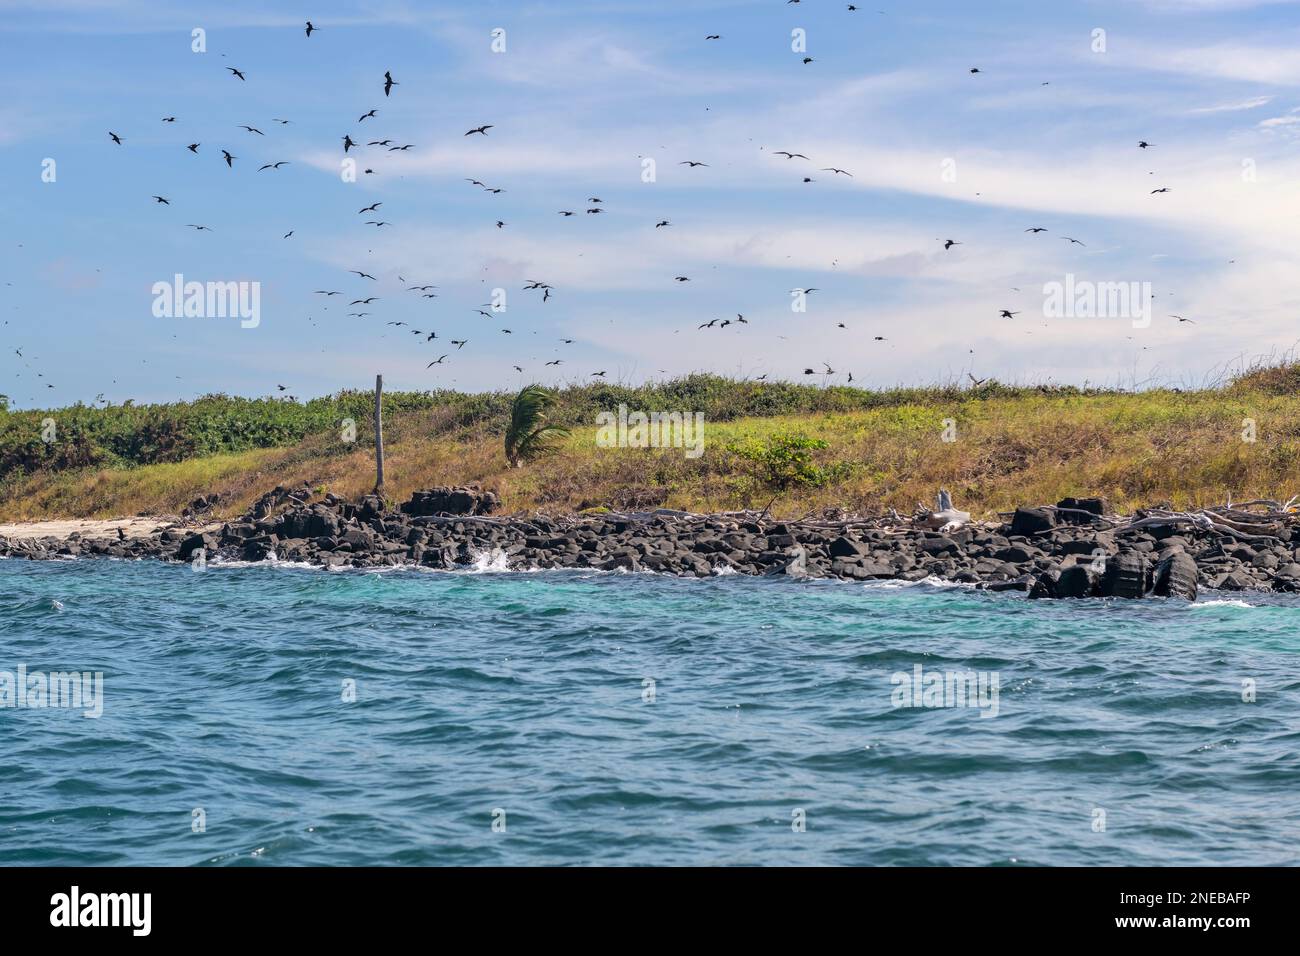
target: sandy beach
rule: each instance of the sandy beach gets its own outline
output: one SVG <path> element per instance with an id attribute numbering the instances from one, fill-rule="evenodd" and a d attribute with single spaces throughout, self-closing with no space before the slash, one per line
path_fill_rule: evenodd
<path id="1" fill-rule="evenodd" d="M 49 537 L 65 539 L 75 532 L 84 538 L 115 537 L 119 528 L 129 537 L 145 537 L 156 531 L 165 530 L 169 528 L 186 526 L 180 520 L 154 517 L 137 517 L 95 520 L 87 519 L 53 520 L 5 524 L 0 524 L 0 538 L 8 538 L 12 540 L 29 540 Z M 208 530 L 205 526 L 194 530 Z"/>

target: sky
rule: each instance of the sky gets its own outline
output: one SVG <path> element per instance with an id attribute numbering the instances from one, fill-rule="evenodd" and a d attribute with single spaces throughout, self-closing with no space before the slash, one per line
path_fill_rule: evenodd
<path id="1" fill-rule="evenodd" d="M 503 389 L 604 379 L 632 384 L 694 372 L 874 387 L 974 380 L 1137 387 L 1202 384 L 1255 357 L 1287 355 L 1300 340 L 1300 9 L 1285 0 L 1123 0 L 1119 2 L 860 2 L 753 0 L 514 2 L 149 3 L 144 0 L 0 0 L 0 243 L 0 390 L 18 407 L 52 407 L 80 401 L 173 401 L 213 393 L 309 397 L 370 386 L 380 372 L 388 389 Z M 261 304 L 255 328 L 224 316 L 156 316 L 154 287 L 180 273 L 188 282 L 257 282 Z M 1048 315 L 1046 287 L 1070 282 L 1149 284 L 1150 323 L 1125 315 Z M 505 311 L 490 309 L 494 289 L 505 290 Z M 356 158 L 356 181 L 346 181 L 341 163 Z M 385 138 L 407 151 L 364 145 Z"/>

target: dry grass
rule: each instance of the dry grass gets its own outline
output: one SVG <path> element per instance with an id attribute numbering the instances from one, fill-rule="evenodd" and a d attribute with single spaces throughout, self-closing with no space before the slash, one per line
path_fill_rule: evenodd
<path id="1" fill-rule="evenodd" d="M 417 489 L 442 484 L 477 484 L 498 491 L 510 511 L 569 512 L 591 507 L 636 508 L 660 506 L 707 511 L 766 506 L 776 492 L 756 479 L 753 467 L 732 449 L 736 442 L 796 431 L 830 443 L 817 457 L 822 464 L 846 464 L 846 476 L 820 488 L 797 488 L 777 498 L 772 513 L 788 516 L 831 507 L 873 511 L 892 506 L 908 512 L 918 500 L 929 502 L 940 485 L 951 489 L 958 506 L 983 516 L 1024 504 L 1051 503 L 1066 495 L 1103 494 L 1122 510 L 1167 501 L 1178 507 L 1254 497 L 1286 497 L 1300 490 L 1300 380 L 1285 372 L 1264 371 L 1221 390 L 977 397 L 822 414 L 740 418 L 706 424 L 704 456 L 689 460 L 680 449 L 645 450 L 596 447 L 594 425 L 576 428 L 555 455 L 514 470 L 507 466 L 499 435 L 446 428 L 436 408 L 396 415 L 387 426 L 387 494 L 400 501 Z M 371 448 L 342 446 L 333 436 L 312 436 L 297 445 L 125 469 L 51 472 L 9 483 L 0 502 L 0 521 L 177 513 L 198 494 L 222 493 L 221 515 L 235 515 L 272 486 L 302 484 L 352 497 L 369 492 L 374 480 Z M 1246 417 L 1256 422 L 1257 442 L 1241 440 Z M 942 441 L 945 418 L 956 420 L 956 441 Z"/>

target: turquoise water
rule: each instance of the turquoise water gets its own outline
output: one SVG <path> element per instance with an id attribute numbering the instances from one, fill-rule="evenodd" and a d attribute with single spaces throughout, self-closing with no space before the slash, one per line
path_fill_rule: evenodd
<path id="1" fill-rule="evenodd" d="M 1039 602 L 951 587 L 775 582 L 734 576 L 688 581 L 640 574 L 339 572 L 280 567 L 211 567 L 203 573 L 147 561 L 0 562 L 0 671 L 103 671 L 103 716 L 67 709 L 0 708 L 6 759 L 0 763 L 0 864 L 1294 864 L 1300 856 L 1299 600 L 1285 596 L 1175 602 Z M 996 707 L 893 707 L 891 675 L 970 670 L 998 680 Z M 1242 702 L 1244 678 L 1255 680 L 1257 700 Z M 355 681 L 355 702 L 344 702 L 344 681 Z"/>

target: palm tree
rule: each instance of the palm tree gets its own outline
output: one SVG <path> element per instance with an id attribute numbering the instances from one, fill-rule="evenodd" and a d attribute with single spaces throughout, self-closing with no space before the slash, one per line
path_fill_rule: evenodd
<path id="1" fill-rule="evenodd" d="M 523 462 L 534 458 L 553 450 L 555 440 L 569 436 L 567 428 L 546 423 L 546 411 L 555 401 L 553 394 L 539 384 L 532 384 L 522 389 L 512 402 L 511 419 L 505 435 L 505 453 L 512 467 L 522 467 Z"/>

